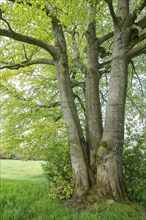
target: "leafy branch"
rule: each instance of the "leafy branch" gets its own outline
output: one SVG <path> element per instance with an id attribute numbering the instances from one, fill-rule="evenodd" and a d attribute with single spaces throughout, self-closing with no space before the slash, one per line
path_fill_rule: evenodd
<path id="1" fill-rule="evenodd" d="M 8 37 L 12 39 L 17 40 L 17 41 L 26 43 L 37 46 L 46 50 L 54 59 L 56 58 L 58 54 L 54 46 L 51 45 L 46 43 L 43 41 L 39 39 L 28 36 L 18 33 L 13 30 L 12 29 L 8 21 L 2 18 L 3 11 L 0 8 L 0 20 L 4 21 L 8 26 L 9 28 L 8 30 L 0 28 L 0 36 Z"/>
<path id="2" fill-rule="evenodd" d="M 30 99 L 28 99 L 21 95 L 12 85 L 8 84 L 8 86 L 4 86 L 3 84 L 0 84 L 1 89 L 4 91 L 8 94 L 17 99 L 21 101 L 24 101 L 28 103 L 30 102 Z M 46 109 L 54 108 L 58 106 L 60 106 L 60 102 L 58 101 L 54 102 L 53 102 L 47 105 L 43 105 L 42 103 L 42 105 L 37 103 L 31 103 L 31 106 L 33 106 L 33 108 L 39 108 L 37 107 L 42 108 L 48 108 Z M 57 91 L 56 96 L 58 93 Z M 51 97 L 50 100 L 52 99 Z M 54 99 L 54 96 L 53 97 Z"/>
<path id="3" fill-rule="evenodd" d="M 54 46 L 51 45 L 44 42 L 44 41 L 31 37 L 21 34 L 18 33 L 14 31 L 3 29 L 0 28 L 0 36 L 8 37 L 12 39 L 16 40 L 20 42 L 24 42 L 32 45 L 38 46 L 44 49 L 55 59 L 57 56 L 57 52 Z"/>

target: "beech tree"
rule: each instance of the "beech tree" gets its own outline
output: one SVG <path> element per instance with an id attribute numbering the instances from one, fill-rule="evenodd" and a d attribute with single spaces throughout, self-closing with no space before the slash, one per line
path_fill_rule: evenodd
<path id="1" fill-rule="evenodd" d="M 122 163 L 122 153 L 124 141 L 125 106 L 127 93 L 128 75 L 128 66 L 132 59 L 146 53 L 146 46 L 145 42 L 146 36 L 146 18 L 145 13 L 146 1 L 144 0 L 134 2 L 126 0 L 104 0 L 100 1 L 94 0 L 89 1 L 83 0 L 64 1 L 62 0 L 51 1 L 15 0 L 8 0 L 1 3 L 0 17 L 1 23 L 0 34 L 2 41 L 1 49 L 3 48 L 0 69 L 18 69 L 33 65 L 48 65 L 48 73 L 55 70 L 57 79 L 61 106 L 63 117 L 68 129 L 68 143 L 73 172 L 74 190 L 74 196 L 79 201 L 84 201 L 91 197 L 95 202 L 100 198 L 109 198 L 119 201 L 123 201 L 126 195 L 123 182 Z M 101 82 L 104 74 L 108 75 L 109 79 L 109 83 L 105 114 L 104 115 L 101 106 L 101 96 L 100 92 Z M 82 105 L 82 116 L 85 120 L 85 124 L 81 123 L 78 110 L 75 99 L 74 90 L 77 87 L 81 89 L 78 99 Z M 8 52 L 4 49 L 8 47 L 12 49 L 11 55 L 7 61 Z"/>

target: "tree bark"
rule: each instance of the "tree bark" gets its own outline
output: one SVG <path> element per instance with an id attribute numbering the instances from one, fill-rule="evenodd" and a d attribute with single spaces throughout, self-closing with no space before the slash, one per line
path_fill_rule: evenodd
<path id="1" fill-rule="evenodd" d="M 101 139 L 103 129 L 102 124 L 101 103 L 100 105 L 99 89 L 100 73 L 99 69 L 98 56 L 98 42 L 96 36 L 96 25 L 95 21 L 88 23 L 88 28 L 86 33 L 87 45 L 87 57 L 88 65 L 86 79 L 85 95 L 86 107 L 86 112 L 85 110 L 86 118 L 86 133 L 87 143 L 89 148 L 90 158 L 90 164 L 91 170 L 96 180 L 96 151 L 99 146 Z"/>
<path id="2" fill-rule="evenodd" d="M 121 49 L 122 42 L 119 40 L 117 40 L 114 46 L 113 57 L 110 82 L 109 87 L 109 92 L 106 110 L 105 124 L 101 144 L 97 152 L 97 188 L 100 195 L 108 196 L 113 195 L 111 196 L 117 200 L 122 200 L 124 196 L 123 188 L 122 173 L 122 151 L 124 139 L 124 125 L 125 105 L 127 85 L 127 81 L 128 63 L 124 56 L 126 49 Z"/>
<path id="3" fill-rule="evenodd" d="M 81 201 L 83 196 L 86 194 L 89 189 L 90 186 L 88 170 L 87 166 L 88 162 L 88 159 L 86 143 L 83 135 L 79 120 L 77 113 L 77 110 L 75 105 L 73 93 L 71 85 L 69 72 L 68 59 L 66 49 L 66 44 L 62 29 L 62 26 L 58 24 L 58 21 L 56 17 L 53 17 L 52 22 L 53 29 L 56 49 L 58 50 L 58 57 L 55 61 L 54 60 L 57 73 L 57 77 L 58 81 L 60 96 L 62 110 L 65 122 L 67 126 L 68 132 L 68 145 L 69 143 L 71 161 L 72 165 L 74 186 L 74 194 L 77 198 L 80 202 Z"/>
<path id="4" fill-rule="evenodd" d="M 107 103 L 106 108 L 106 112 L 104 130 L 100 146 L 97 152 L 97 189 L 99 196 L 107 198 L 111 198 L 119 201 L 123 201 L 125 194 L 123 182 L 122 169 L 122 154 L 124 139 L 124 126 L 125 110 L 125 106 L 127 87 L 128 63 L 126 56 L 127 49 L 128 35 L 126 31 L 124 31 L 123 19 L 124 19 L 128 12 L 127 3 L 126 1 L 119 1 L 118 9 L 120 18 L 117 24 L 115 24 L 114 44 L 112 56 L 111 71 L 109 85 L 109 90 Z"/>

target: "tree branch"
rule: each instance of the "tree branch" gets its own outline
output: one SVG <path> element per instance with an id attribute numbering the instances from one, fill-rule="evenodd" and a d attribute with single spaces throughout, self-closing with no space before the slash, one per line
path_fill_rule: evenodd
<path id="1" fill-rule="evenodd" d="M 138 56 L 142 54 L 146 54 L 146 43 L 142 45 L 141 45 L 138 47 L 132 48 L 127 54 L 127 56 L 128 60 L 129 60 L 134 57 Z"/>
<path id="2" fill-rule="evenodd" d="M 77 69 L 78 68 L 82 73 L 82 74 L 86 75 L 87 73 L 87 68 L 79 59 L 75 58 L 73 61 L 73 62 Z"/>
<path id="3" fill-rule="evenodd" d="M 58 54 L 54 46 L 50 45 L 51 44 L 46 44 L 44 41 L 31 37 L 21 34 L 14 32 L 16 31 L 3 29 L 0 28 L 0 36 L 6 37 L 16 40 L 20 42 L 24 42 L 29 44 L 37 46 L 44 49 L 55 59 L 56 59 Z"/>
<path id="4" fill-rule="evenodd" d="M 84 104 L 82 100 L 78 95 L 74 93 L 74 98 L 77 98 L 84 112 L 85 112 L 85 109 Z"/>
<path id="5" fill-rule="evenodd" d="M 80 81 L 71 81 L 72 88 L 77 87 L 75 86 L 82 88 L 84 92 L 85 88 L 85 82 L 80 82 L 82 81 L 78 82 Z"/>
<path id="6" fill-rule="evenodd" d="M 85 76 L 87 72 L 87 69 L 85 65 L 80 61 L 80 54 L 78 48 L 75 43 L 75 35 L 77 34 L 76 30 L 77 26 L 75 26 L 72 31 L 71 35 L 72 39 L 72 40 L 71 44 L 72 42 L 72 47 L 75 53 L 75 58 L 73 59 L 73 63 Z"/>
<path id="7" fill-rule="evenodd" d="M 142 29 L 146 28 L 146 14 L 142 19 L 137 22 L 136 25 L 140 26 Z"/>
<path id="8" fill-rule="evenodd" d="M 115 25 L 117 23 L 117 19 L 114 9 L 113 5 L 112 0 L 105 0 L 105 1 L 108 5 L 110 13 L 114 23 Z"/>
<path id="9" fill-rule="evenodd" d="M 141 36 L 137 36 L 134 40 L 131 41 L 129 47 L 132 48 L 137 44 L 144 40 L 145 38 L 146 40 L 146 32 L 141 34 L 139 35 Z"/>
<path id="10" fill-rule="evenodd" d="M 112 37 L 114 36 L 114 32 L 111 32 L 98 39 L 99 45 L 100 45 L 111 38 Z"/>
<path id="11" fill-rule="evenodd" d="M 132 69 L 136 76 L 139 82 L 141 89 L 141 91 L 144 97 L 143 85 L 142 87 L 141 79 L 139 77 L 137 71 L 136 73 L 136 69 L 134 65 L 134 63 L 131 59 L 130 63 L 132 67 Z"/>
<path id="12" fill-rule="evenodd" d="M 143 114 L 139 108 L 132 99 L 133 98 L 130 98 L 127 94 L 127 98 L 130 100 L 132 104 L 136 109 L 140 115 L 143 121 L 144 114 L 143 116 Z"/>
<path id="13" fill-rule="evenodd" d="M 51 103 L 48 105 L 42 105 L 36 104 L 35 107 L 46 108 L 54 108 L 58 106 L 60 106 L 60 102 L 56 101 L 58 102 Z"/>
<path id="14" fill-rule="evenodd" d="M 107 101 L 104 96 L 104 95 L 100 89 L 99 93 L 100 92 L 101 97 L 106 104 Z"/>
<path id="15" fill-rule="evenodd" d="M 30 99 L 28 99 L 24 97 L 18 93 L 17 93 L 16 89 L 9 84 L 8 87 L 3 85 L 4 84 L 0 84 L 0 86 L 5 92 L 6 90 L 6 93 L 11 95 L 13 97 L 21 101 L 24 101 L 30 103 Z M 54 108 L 58 106 L 60 106 L 60 102 L 58 101 L 54 102 L 53 102 L 47 105 L 43 105 L 35 103 L 31 103 L 31 106 L 34 108 L 39 108 L 37 107 L 44 108 L 48 108 L 46 109 Z"/>
<path id="16" fill-rule="evenodd" d="M 54 61 L 52 60 L 42 59 L 39 59 L 35 60 L 27 60 L 17 64 L 5 63 L 3 64 L 7 64 L 5 66 L 1 66 L 0 69 L 0 70 L 5 69 L 9 69 L 14 70 L 12 69 L 17 69 L 33 65 L 41 64 L 45 64 L 54 65 Z"/>

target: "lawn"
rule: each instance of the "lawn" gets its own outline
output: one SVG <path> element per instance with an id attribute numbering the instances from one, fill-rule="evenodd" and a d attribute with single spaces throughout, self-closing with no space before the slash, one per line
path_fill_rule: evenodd
<path id="1" fill-rule="evenodd" d="M 12 160 L 0 160 L 0 166 L 1 174 L 1 178 L 8 179 L 28 179 L 30 180 L 31 179 L 33 180 L 38 179 L 42 180 L 43 179 L 43 175 L 42 166 L 43 161 L 30 161 Z"/>
<path id="2" fill-rule="evenodd" d="M 41 166 L 41 162 L 34 161 L 30 161 L 26 162 L 19 161 L 1 160 L 1 174 L 0 201 L 0 209 L 1 207 L 0 218 L 2 220 L 144 220 L 145 218 L 144 213 L 138 205 L 124 205 L 113 203 L 115 204 L 99 204 L 91 208 L 91 210 L 78 212 L 69 207 L 61 205 L 60 201 L 48 199 L 48 190 L 47 182 L 43 176 Z M 28 172 L 26 171 L 28 167 Z"/>

